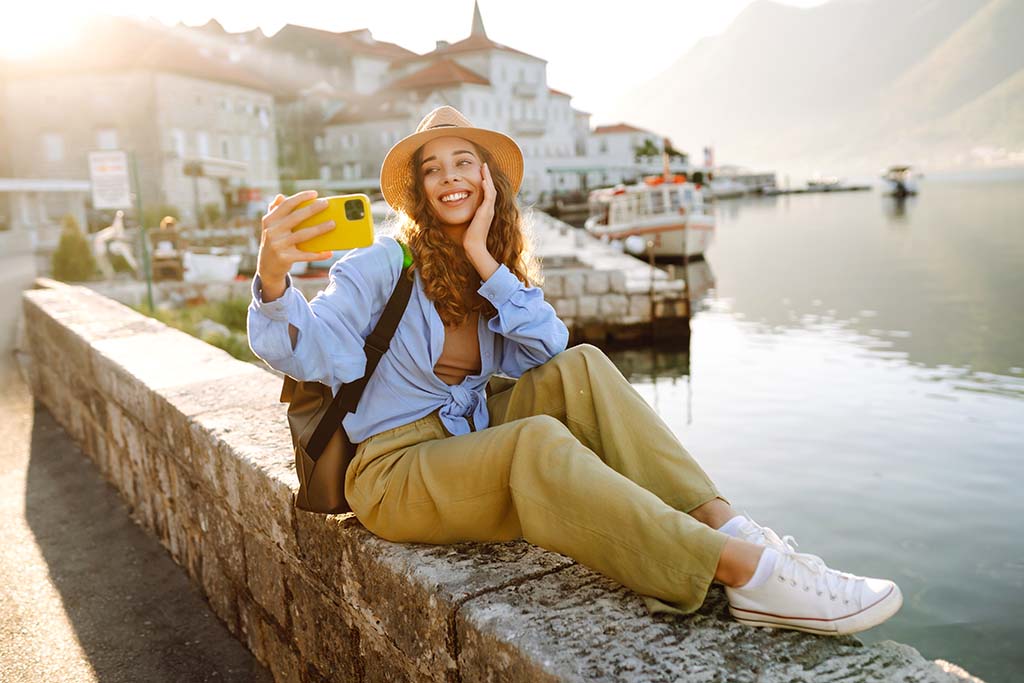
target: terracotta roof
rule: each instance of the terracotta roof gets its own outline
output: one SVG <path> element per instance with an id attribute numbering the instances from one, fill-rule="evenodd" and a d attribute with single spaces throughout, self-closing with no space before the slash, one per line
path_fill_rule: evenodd
<path id="1" fill-rule="evenodd" d="M 416 55 L 400 60 L 399 63 L 406 63 L 422 59 L 432 59 L 467 52 L 490 50 L 499 50 L 525 56 L 543 62 L 548 61 L 535 56 L 498 43 L 488 38 L 484 35 L 472 35 L 465 39 L 436 49 L 423 55 Z"/>
<path id="2" fill-rule="evenodd" d="M 418 56 L 416 53 L 389 42 L 378 41 L 366 42 L 358 36 L 370 33 L 367 28 L 343 32 L 336 32 L 295 24 L 287 24 L 267 39 L 268 46 L 288 50 L 303 50 L 310 47 L 329 53 L 342 54 L 356 53 L 375 56 L 394 61 Z"/>
<path id="3" fill-rule="evenodd" d="M 9 64 L 8 77 L 18 78 L 42 75 L 58 75 L 87 72 L 104 72 L 140 69 L 175 73 L 205 80 L 228 83 L 263 91 L 272 90 L 266 82 L 229 61 L 226 54 L 217 54 L 211 49 L 194 44 L 175 34 L 169 29 L 139 20 L 120 17 L 95 17 L 85 22 L 77 35 L 60 47 L 32 60 Z"/>
<path id="4" fill-rule="evenodd" d="M 449 59 L 442 59 L 412 74 L 401 78 L 386 86 L 390 90 L 399 90 L 418 89 L 445 85 L 469 83 L 490 86 L 490 81 L 479 74 Z"/>
<path id="5" fill-rule="evenodd" d="M 410 111 L 406 104 L 393 98 L 387 98 L 377 94 L 347 101 L 342 108 L 325 121 L 325 126 L 358 123 L 388 119 L 406 119 L 410 117 Z"/>
<path id="6" fill-rule="evenodd" d="M 549 93 L 555 95 L 568 97 L 572 97 L 571 95 L 562 91 L 552 88 L 549 87 Z"/>
<path id="7" fill-rule="evenodd" d="M 620 123 L 611 125 L 599 126 L 594 129 L 593 134 L 627 133 L 630 132 L 649 133 L 651 132 L 625 123 Z"/>

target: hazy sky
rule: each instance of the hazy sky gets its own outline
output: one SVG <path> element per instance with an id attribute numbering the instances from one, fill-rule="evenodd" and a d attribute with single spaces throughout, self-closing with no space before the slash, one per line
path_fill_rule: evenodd
<path id="1" fill-rule="evenodd" d="M 592 124 L 606 123 L 611 104 L 633 82 L 647 78 L 668 66 L 699 38 L 721 32 L 750 0 L 515 0 L 479 0 L 487 33 L 493 40 L 547 60 L 549 85 L 573 95 L 572 106 L 593 113 Z M 360 2 L 239 3 L 226 0 L 93 0 L 89 2 L 45 2 L 17 3 L 6 9 L 0 27 L 0 54 L 27 55 L 66 35 L 66 24 L 83 11 L 153 16 L 170 25 L 180 20 L 192 26 L 216 17 L 228 31 L 247 30 L 257 26 L 270 35 L 287 22 L 332 30 L 370 29 L 374 37 L 422 53 L 434 48 L 436 40 L 457 41 L 469 35 L 474 0 L 427 2 L 420 0 L 367 0 Z M 785 4 L 806 7 L 822 4 L 824 0 L 782 0 Z"/>

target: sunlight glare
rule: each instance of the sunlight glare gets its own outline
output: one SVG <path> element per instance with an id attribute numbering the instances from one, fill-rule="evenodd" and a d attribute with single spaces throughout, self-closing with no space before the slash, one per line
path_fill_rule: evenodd
<path id="1" fill-rule="evenodd" d="M 36 10 L 22 9 L 17 14 L 8 16 L 0 25 L 0 58 L 16 60 L 30 59 L 41 55 L 69 41 L 75 33 L 77 20 L 72 17 L 48 14 L 41 8 Z"/>

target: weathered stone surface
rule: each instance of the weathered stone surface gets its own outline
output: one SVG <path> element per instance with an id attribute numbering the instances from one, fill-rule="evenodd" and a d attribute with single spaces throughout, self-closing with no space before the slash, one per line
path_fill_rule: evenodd
<path id="1" fill-rule="evenodd" d="M 651 301 L 649 296 L 640 294 L 629 296 L 629 303 L 628 314 L 642 319 L 649 320 L 651 311 Z"/>
<path id="2" fill-rule="evenodd" d="M 910 647 L 887 642 L 866 647 L 854 637 L 822 637 L 786 630 L 752 628 L 730 618 L 723 589 L 713 585 L 702 608 L 691 615 L 649 614 L 640 595 L 577 563 L 570 568 L 518 585 L 491 592 L 466 602 L 455 617 L 460 649 L 459 665 L 464 680 L 599 681 L 821 681 L 825 680 L 874 681 L 888 680 L 949 682 L 964 680 L 948 673 Z"/>
<path id="3" fill-rule="evenodd" d="M 542 286 L 545 295 L 549 300 L 558 298 L 564 296 L 564 277 L 560 274 L 552 273 L 544 275 L 544 282 Z"/>
<path id="4" fill-rule="evenodd" d="M 586 274 L 585 279 L 585 286 L 587 294 L 604 294 L 609 291 L 609 277 L 607 271 L 594 270 Z"/>
<path id="5" fill-rule="evenodd" d="M 312 585 L 296 570 L 298 566 L 289 567 L 287 578 L 290 599 L 288 604 L 294 640 L 303 661 L 311 663 L 321 672 L 329 672 L 331 680 L 346 681 L 359 680 L 359 671 L 364 667 L 360 650 L 360 631 L 345 606 L 336 602 L 321 589 Z"/>
<path id="6" fill-rule="evenodd" d="M 563 296 L 573 298 L 581 296 L 584 292 L 584 271 L 574 271 L 565 273 L 563 277 Z"/>
<path id="7" fill-rule="evenodd" d="M 291 643 L 271 624 L 265 621 L 261 608 L 245 596 L 241 596 L 238 601 L 241 637 L 251 651 L 271 672 L 276 683 L 304 683 L 302 673 L 306 671 L 306 666 L 300 663 L 298 656 Z M 339 681 L 344 679 L 326 679 Z"/>
<path id="8" fill-rule="evenodd" d="M 245 569 L 247 577 L 247 585 L 254 600 L 261 606 L 283 627 L 287 624 L 287 607 L 285 603 L 284 564 L 281 553 L 256 534 L 243 532 Z"/>
<path id="9" fill-rule="evenodd" d="M 612 317 L 619 320 L 627 314 L 628 306 L 628 297 L 620 294 L 606 294 L 600 298 L 599 314 L 603 317 Z"/>
<path id="10" fill-rule="evenodd" d="M 598 316 L 600 296 L 581 296 L 577 301 L 577 313 L 578 317 L 585 321 L 594 319 Z"/>
<path id="11" fill-rule="evenodd" d="M 299 511 L 297 521 L 302 563 L 328 587 L 335 588 L 347 604 L 360 613 L 367 624 L 376 624 L 398 650 L 415 662 L 423 675 L 441 680 L 454 663 L 449 656 L 450 615 L 459 603 L 468 597 L 494 588 L 555 570 L 573 562 L 566 557 L 545 551 L 522 541 L 487 544 L 468 543 L 448 545 L 411 544 L 394 543 L 374 536 L 352 516 L 324 516 Z"/>
<path id="12" fill-rule="evenodd" d="M 577 310 L 576 299 L 567 298 L 556 299 L 553 305 L 558 316 L 564 320 L 567 317 L 571 317 L 577 315 Z"/>

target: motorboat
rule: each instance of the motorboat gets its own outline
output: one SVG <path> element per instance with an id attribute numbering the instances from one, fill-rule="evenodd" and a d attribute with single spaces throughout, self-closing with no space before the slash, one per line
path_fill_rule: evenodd
<path id="1" fill-rule="evenodd" d="M 712 240 L 715 226 L 714 216 L 705 210 L 704 191 L 702 184 L 690 182 L 685 175 L 665 175 L 650 176 L 637 183 L 593 190 L 589 195 L 590 216 L 585 221 L 584 228 L 589 234 L 606 241 L 624 240 L 634 235 L 642 238 L 646 246 L 642 255 L 663 259 L 686 260 L 702 257 Z"/>
<path id="2" fill-rule="evenodd" d="M 887 195 L 898 197 L 904 197 L 918 194 L 917 176 L 910 165 L 900 165 L 898 166 L 890 166 L 886 172 L 882 175 L 884 186 L 883 193 Z"/>

